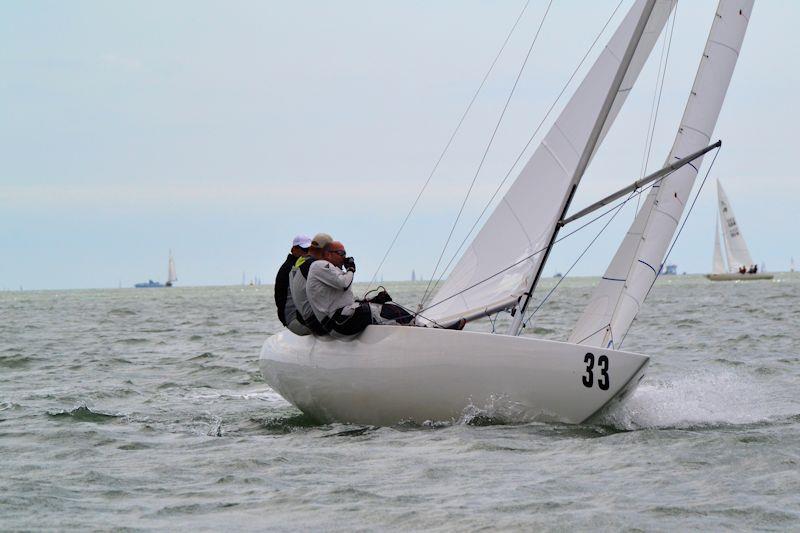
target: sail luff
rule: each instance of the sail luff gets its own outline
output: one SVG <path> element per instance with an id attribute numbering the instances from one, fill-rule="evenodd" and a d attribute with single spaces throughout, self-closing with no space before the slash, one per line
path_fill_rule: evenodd
<path id="1" fill-rule="evenodd" d="M 652 187 L 628 232 L 569 337 L 569 341 L 596 346 L 617 346 L 623 339 L 660 270 L 663 259 L 684 211 L 702 161 L 685 166 Z M 668 163 L 707 144 L 715 126 L 733 73 L 752 9 L 753 0 L 720 0 L 684 113 L 671 151 L 667 159 Z"/>
<path id="2" fill-rule="evenodd" d="M 657 0 L 604 122 L 601 127 L 592 151 L 587 156 L 582 149 L 588 145 L 609 90 L 613 86 L 619 66 L 635 33 L 640 16 L 651 0 L 637 0 L 527 163 L 458 262 L 424 314 L 437 323 L 447 323 L 507 301 L 516 301 L 533 283 L 544 254 L 539 252 L 547 249 L 557 222 L 562 218 L 564 202 L 574 187 L 572 182 L 582 158 L 588 162 L 619 112 L 661 32 L 674 5 L 674 0 Z"/>
<path id="3" fill-rule="evenodd" d="M 717 215 L 715 225 L 715 233 L 714 252 L 712 266 L 712 274 L 721 274 L 726 272 L 724 261 L 722 255 L 720 241 L 719 217 Z"/>

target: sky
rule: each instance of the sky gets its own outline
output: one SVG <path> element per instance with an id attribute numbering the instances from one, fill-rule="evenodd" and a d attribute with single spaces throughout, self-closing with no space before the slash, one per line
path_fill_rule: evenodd
<path id="1" fill-rule="evenodd" d="M 525 1 L 290 2 L 232 1 L 56 1 L 0 2 L 0 274 L 0 289 L 56 289 L 129 286 L 148 279 L 165 281 L 169 249 L 174 253 L 180 285 L 230 285 L 257 277 L 270 284 L 295 234 L 325 231 L 344 242 L 358 264 L 357 280 L 400 280 L 430 276 L 548 2 L 532 0 L 420 202 L 380 271 L 379 263 L 522 8 Z M 703 273 L 710 270 L 716 205 L 715 180 L 722 180 L 754 259 L 774 271 L 788 270 L 790 256 L 800 262 L 800 240 L 795 231 L 800 186 L 794 161 L 800 112 L 797 105 L 800 2 L 757 0 L 744 45 L 714 136 L 724 145 L 670 258 L 680 272 Z M 625 0 L 552 116 L 545 113 L 619 1 L 554 0 L 444 258 L 450 257 L 541 120 L 546 125 L 534 139 L 534 148 L 633 1 Z M 646 157 L 646 134 L 658 84 L 659 42 L 614 126 L 585 175 L 572 205 L 575 211 L 629 183 L 661 166 L 670 148 L 717 5 L 709 0 L 679 1 L 650 156 Z M 634 214 L 633 202 L 615 220 L 571 272 L 575 275 L 602 275 Z M 596 232 L 595 226 L 557 245 L 543 273 L 566 272 Z M 700 177 L 705 176 L 711 158 L 706 158 Z"/>

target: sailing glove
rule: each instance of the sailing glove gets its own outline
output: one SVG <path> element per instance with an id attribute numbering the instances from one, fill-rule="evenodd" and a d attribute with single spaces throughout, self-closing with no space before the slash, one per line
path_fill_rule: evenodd
<path id="1" fill-rule="evenodd" d="M 349 271 L 355 272 L 356 268 L 355 261 L 353 257 L 346 257 L 343 264 L 346 270 Z"/>

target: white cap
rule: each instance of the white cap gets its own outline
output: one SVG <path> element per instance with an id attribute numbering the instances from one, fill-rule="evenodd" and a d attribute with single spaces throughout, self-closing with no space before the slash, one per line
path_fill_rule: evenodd
<path id="1" fill-rule="evenodd" d="M 305 249 L 309 248 L 311 244 L 311 238 L 303 234 L 300 234 L 295 237 L 292 242 L 292 247 L 298 246 Z"/>

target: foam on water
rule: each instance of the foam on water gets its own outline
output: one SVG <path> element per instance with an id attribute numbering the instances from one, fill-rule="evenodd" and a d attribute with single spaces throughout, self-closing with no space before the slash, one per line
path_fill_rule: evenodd
<path id="1" fill-rule="evenodd" d="M 789 417 L 797 412 L 794 407 L 776 399 L 773 383 L 744 372 L 718 368 L 714 370 L 696 370 L 686 374 L 659 379 L 644 379 L 633 396 L 616 409 L 604 415 L 600 421 L 621 429 L 630 430 L 649 428 L 692 428 L 759 423 Z"/>

